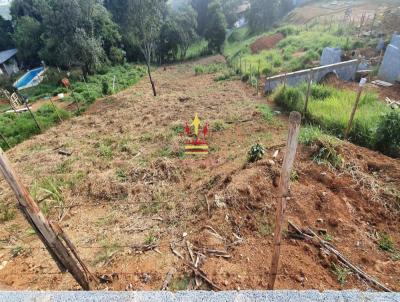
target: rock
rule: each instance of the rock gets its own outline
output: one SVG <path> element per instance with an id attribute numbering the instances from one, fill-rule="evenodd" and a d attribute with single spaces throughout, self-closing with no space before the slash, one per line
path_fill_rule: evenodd
<path id="1" fill-rule="evenodd" d="M 321 218 L 319 218 L 315 221 L 318 223 L 322 223 L 325 221 Z"/>
<path id="2" fill-rule="evenodd" d="M 300 276 L 295 276 L 295 280 L 300 283 L 303 283 L 304 281 L 304 277 Z"/>
<path id="3" fill-rule="evenodd" d="M 146 273 L 144 273 L 142 277 L 143 282 L 146 284 L 152 280 L 150 279 L 152 279 L 150 275 Z"/>
<path id="4" fill-rule="evenodd" d="M 8 262 L 9 261 L 3 261 L 0 265 L 0 270 L 1 270 L 5 268 Z"/>

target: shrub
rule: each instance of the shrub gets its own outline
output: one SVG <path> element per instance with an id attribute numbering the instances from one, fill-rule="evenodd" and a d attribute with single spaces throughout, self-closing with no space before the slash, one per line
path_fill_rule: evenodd
<path id="1" fill-rule="evenodd" d="M 394 157 L 400 157 L 400 110 L 393 110 L 387 114 L 382 117 L 378 125 L 377 134 L 376 145 L 378 150 L 387 155 Z"/>
<path id="2" fill-rule="evenodd" d="M 258 144 L 253 145 L 249 151 L 248 154 L 247 160 L 249 163 L 253 163 L 258 161 L 262 159 L 265 153 L 265 149 L 262 145 L 257 143 Z"/>

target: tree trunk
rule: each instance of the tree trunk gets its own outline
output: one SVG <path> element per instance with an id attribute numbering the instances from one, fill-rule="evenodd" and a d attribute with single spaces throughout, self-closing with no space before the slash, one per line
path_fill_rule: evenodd
<path id="1" fill-rule="evenodd" d="M 147 59 L 146 62 L 149 78 L 152 88 L 154 97 L 155 96 L 157 96 L 157 94 L 155 84 L 152 78 L 151 73 L 150 63 L 149 63 Z"/>

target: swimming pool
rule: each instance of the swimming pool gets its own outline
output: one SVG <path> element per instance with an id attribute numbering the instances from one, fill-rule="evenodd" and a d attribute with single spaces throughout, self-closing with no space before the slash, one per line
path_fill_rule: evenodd
<path id="1" fill-rule="evenodd" d="M 42 80 L 42 76 L 45 70 L 45 68 L 43 67 L 39 67 L 28 72 L 18 80 L 14 83 L 14 87 L 20 90 L 35 86 L 39 84 Z"/>

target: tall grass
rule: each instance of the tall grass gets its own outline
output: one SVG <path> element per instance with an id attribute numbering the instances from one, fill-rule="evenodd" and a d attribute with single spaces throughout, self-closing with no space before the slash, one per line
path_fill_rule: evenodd
<path id="1" fill-rule="evenodd" d="M 2 135 L 6 138 L 9 144 L 13 146 L 29 138 L 34 135 L 39 134 L 40 132 L 36 124 L 28 111 L 17 115 L 13 113 L 11 113 L 0 115 L 0 127 Z M 59 122 L 58 116 L 53 107 L 49 105 L 41 106 L 38 111 L 34 113 L 37 120 L 42 130 L 48 129 L 53 125 Z M 64 110 L 58 108 L 57 111 L 63 119 L 67 119 L 70 115 L 70 113 Z M 0 147 L 6 150 L 7 146 L 4 141 L 0 140 Z"/>
<path id="2" fill-rule="evenodd" d="M 348 90 L 339 90 L 332 87 L 321 85 L 313 85 L 306 115 L 307 120 L 316 125 L 320 126 L 325 130 L 338 137 L 343 138 L 356 97 L 356 93 Z M 362 97 L 354 119 L 353 126 L 349 134 L 349 139 L 356 144 L 373 149 L 380 149 L 378 142 L 378 129 L 381 129 L 379 139 L 384 140 L 385 135 L 387 136 L 392 132 L 381 130 L 386 129 L 385 122 L 392 111 L 388 106 L 378 100 L 378 98 L 375 94 L 367 93 Z M 307 88 L 306 83 L 297 87 L 281 87 L 276 90 L 272 97 L 276 103 L 286 110 L 291 111 L 293 110 L 302 112 L 304 108 L 305 96 Z M 388 124 L 393 128 L 399 128 L 400 122 L 400 114 L 399 117 L 392 117 Z M 396 139 L 386 140 L 386 144 L 393 144 L 398 148 L 400 143 L 398 138 L 392 135 Z"/>

